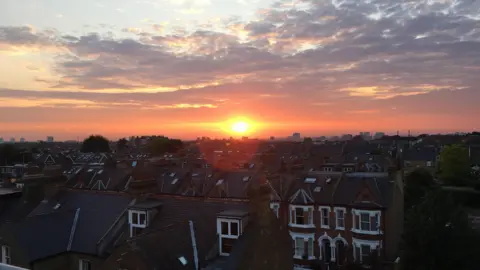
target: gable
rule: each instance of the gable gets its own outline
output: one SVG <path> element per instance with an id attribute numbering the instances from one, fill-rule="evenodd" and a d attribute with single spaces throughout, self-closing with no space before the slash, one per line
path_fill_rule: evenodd
<path id="1" fill-rule="evenodd" d="M 303 189 L 299 189 L 289 198 L 290 203 L 295 204 L 310 204 L 314 203 L 314 201 L 312 197 Z"/>

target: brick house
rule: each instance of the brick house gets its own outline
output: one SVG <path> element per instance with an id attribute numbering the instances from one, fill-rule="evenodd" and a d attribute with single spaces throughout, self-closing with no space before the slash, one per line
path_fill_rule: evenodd
<path id="1" fill-rule="evenodd" d="M 397 251 L 403 225 L 403 174 L 400 170 L 389 172 L 309 172 L 291 180 L 288 193 L 284 191 L 276 192 L 286 195 L 283 200 L 272 202 L 272 206 L 278 214 L 279 219 L 289 228 L 289 232 L 293 242 L 293 258 L 297 269 L 308 269 L 316 261 L 331 265 L 343 265 L 348 261 L 353 261 L 365 264 L 372 251 L 376 250 L 381 259 L 387 262 L 393 262 L 398 256 Z"/>

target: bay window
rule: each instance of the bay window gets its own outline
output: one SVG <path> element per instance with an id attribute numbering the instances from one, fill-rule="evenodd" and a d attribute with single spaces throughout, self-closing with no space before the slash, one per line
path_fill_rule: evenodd
<path id="1" fill-rule="evenodd" d="M 314 227 L 313 220 L 313 206 L 299 206 L 291 205 L 290 208 L 290 220 L 289 225 L 293 227 Z"/>
<path id="2" fill-rule="evenodd" d="M 293 243 L 294 251 L 293 257 L 296 259 L 306 259 L 311 260 L 315 259 L 314 254 L 314 234 L 310 234 L 298 233 L 290 232 L 292 239 Z"/>
<path id="3" fill-rule="evenodd" d="M 382 234 L 382 230 L 381 232 L 380 227 L 381 210 L 364 210 L 352 209 L 352 214 L 353 222 L 352 231 L 356 233 L 365 234 L 375 235 Z"/>
<path id="4" fill-rule="evenodd" d="M 372 256 L 372 253 L 377 251 L 380 247 L 381 241 L 362 240 L 354 238 L 353 237 L 352 242 L 354 249 L 354 260 L 359 263 L 364 265 L 368 265 Z"/>

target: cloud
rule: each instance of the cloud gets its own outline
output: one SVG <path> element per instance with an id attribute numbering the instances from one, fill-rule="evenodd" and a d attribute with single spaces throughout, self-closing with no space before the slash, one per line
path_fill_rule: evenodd
<path id="1" fill-rule="evenodd" d="M 267 9 L 258 10 L 256 19 L 244 22 L 239 18 L 198 23 L 209 30 L 165 24 L 153 24 L 147 29 L 131 28 L 123 29 L 129 36 L 106 33 L 101 31 L 78 35 L 64 34 L 53 31 L 37 31 L 28 27 L 0 27 L 0 50 L 22 47 L 37 48 L 61 48 L 52 67 L 58 79 L 48 83 L 50 90 L 58 91 L 72 89 L 79 92 L 116 93 L 153 93 L 196 90 L 203 95 L 220 95 L 220 99 L 229 99 L 228 95 L 214 92 L 225 87 L 245 89 L 251 85 L 267 85 L 279 93 L 251 93 L 241 96 L 236 90 L 230 91 L 242 99 L 253 99 L 278 96 L 296 97 L 290 101 L 309 104 L 328 104 L 345 102 L 350 98 L 365 100 L 386 100 L 400 97 L 426 95 L 427 93 L 476 88 L 480 66 L 480 21 L 475 11 L 480 7 L 478 1 L 461 0 L 453 1 L 414 0 L 328 1 L 305 0 L 301 1 L 278 1 Z M 168 3 L 179 10 L 204 9 L 211 5 L 210 1 L 172 0 Z M 202 100 L 184 104 L 211 104 Z"/>

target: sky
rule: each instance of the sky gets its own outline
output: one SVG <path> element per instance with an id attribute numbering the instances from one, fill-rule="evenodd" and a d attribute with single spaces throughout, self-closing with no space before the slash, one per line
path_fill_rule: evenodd
<path id="1" fill-rule="evenodd" d="M 310 136 L 376 131 L 414 133 L 480 130 L 480 14 L 480 0 L 166 0 L 90 0 L 76 1 L 54 0 L 0 0 L 0 137 L 34 140 L 53 135 L 57 139 L 74 139 L 100 133 L 112 139 L 132 135 L 163 134 L 171 137 L 194 138 L 201 136 L 222 137 L 229 135 L 223 124 L 236 119 L 244 119 L 253 126 L 248 135 L 256 137 L 285 136 L 295 132 Z"/>

